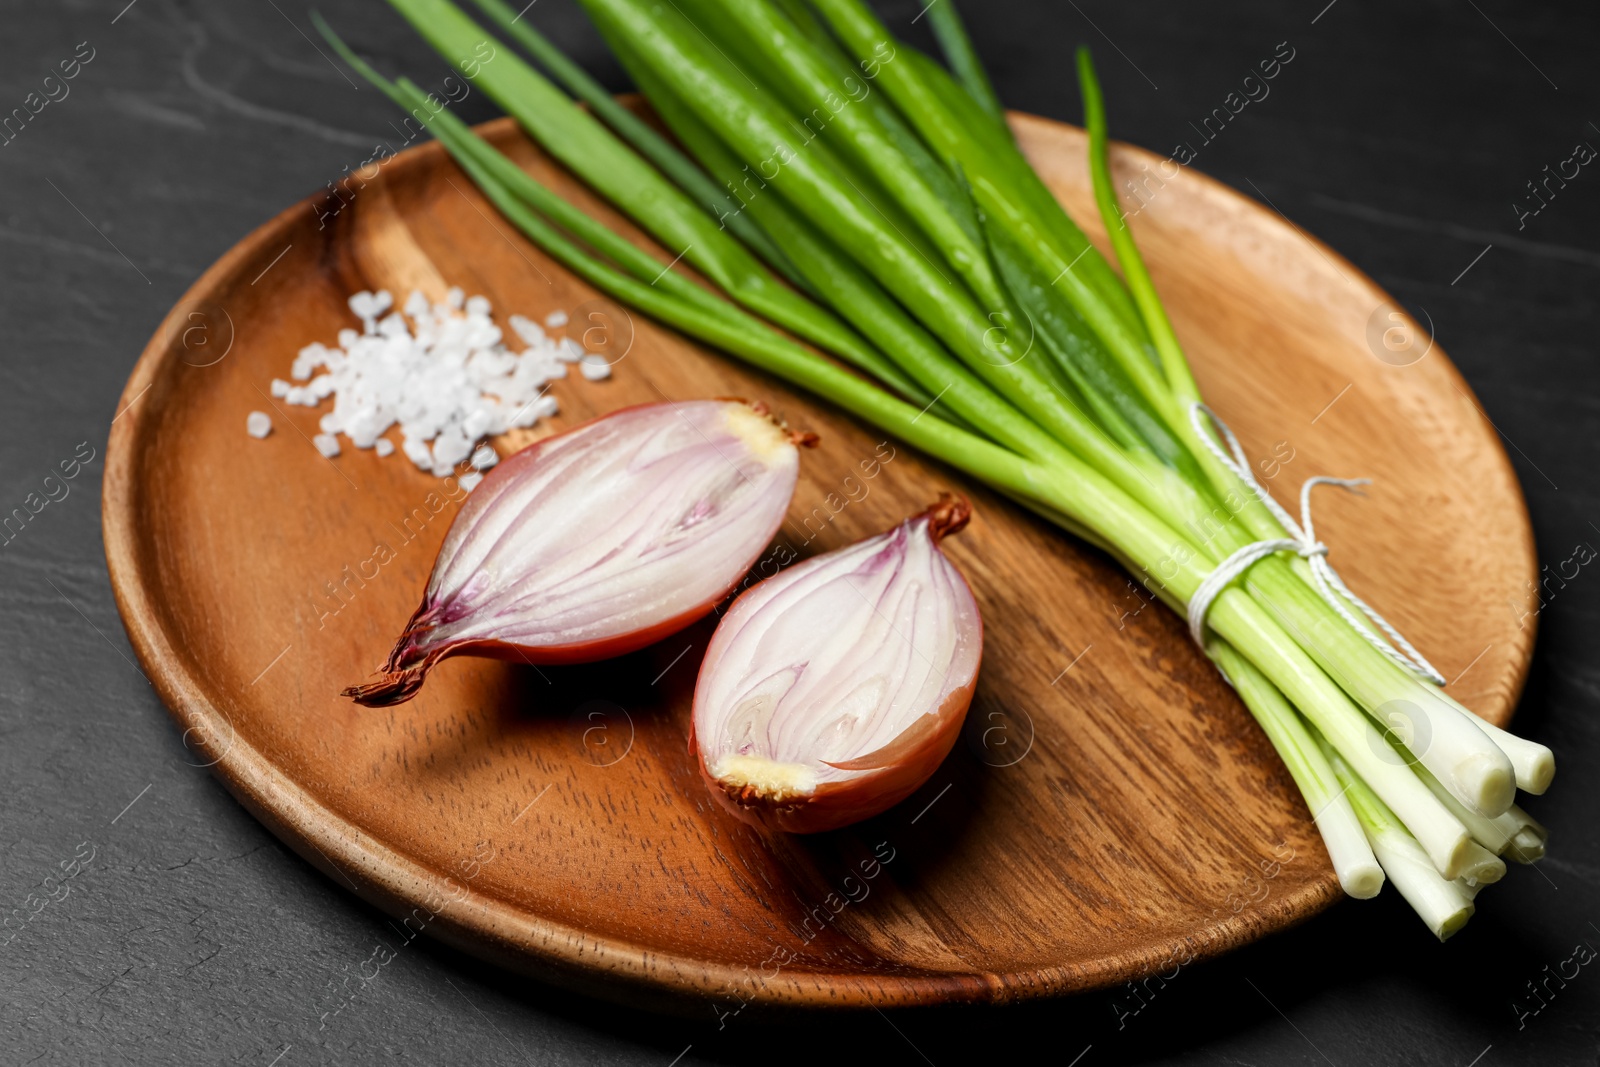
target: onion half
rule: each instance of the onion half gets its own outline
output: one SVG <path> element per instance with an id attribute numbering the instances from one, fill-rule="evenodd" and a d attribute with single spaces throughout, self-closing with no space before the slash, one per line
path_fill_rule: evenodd
<path id="1" fill-rule="evenodd" d="M 907 797 L 927 780 L 954 744 L 972 697 L 983 648 L 979 608 L 963 576 L 939 548 L 940 539 L 963 528 L 970 516 L 970 505 L 948 497 L 887 533 L 800 563 L 750 589 L 733 603 L 710 642 L 696 685 L 690 745 L 716 798 L 743 821 L 771 829 L 801 833 L 829 830 L 876 815 Z"/>
<path id="2" fill-rule="evenodd" d="M 705 615 L 745 574 L 780 526 L 798 481 L 798 446 L 815 439 L 788 431 L 759 406 L 738 399 L 655 403 L 620 410 L 534 444 L 494 467 L 463 505 L 441 546 L 422 602 L 401 634 L 377 681 L 348 688 L 343 693 L 368 706 L 387 706 L 411 699 L 434 664 L 449 656 L 466 653 L 537 664 L 589 662 L 622 655 L 670 635 Z"/>

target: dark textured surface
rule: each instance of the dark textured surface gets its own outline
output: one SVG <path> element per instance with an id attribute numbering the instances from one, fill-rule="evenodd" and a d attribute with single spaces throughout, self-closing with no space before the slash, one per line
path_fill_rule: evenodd
<path id="1" fill-rule="evenodd" d="M 110 596 L 99 539 L 100 456 L 125 375 L 162 315 L 203 268 L 259 222 L 366 158 L 391 116 L 375 92 L 355 89 L 312 45 L 301 5 L 111 0 L 0 8 L 0 110 L 10 111 L 85 40 L 94 57 L 0 154 L 0 319 L 6 342 L 0 389 L 0 511 L 44 499 L 46 475 L 76 456 L 95 455 L 0 553 L 0 913 L 14 916 L 0 943 L 0 1063 L 19 1063 L 608 1062 L 992 1061 L 1046 1048 L 1061 1063 L 1369 1064 L 1594 1064 L 1600 1056 L 1600 975 L 1573 948 L 1600 944 L 1595 627 L 1600 620 L 1600 581 L 1586 565 L 1549 595 L 1519 730 L 1556 747 L 1563 766 L 1552 795 L 1531 806 L 1553 831 L 1554 853 L 1535 873 L 1515 868 L 1460 937 L 1440 948 L 1390 891 L 1373 903 L 1348 902 L 1301 928 L 1208 966 L 1190 967 L 1139 1003 L 1128 991 L 1013 1009 L 813 1018 L 773 1027 L 751 1019 L 662 1019 L 518 982 L 430 944 L 415 944 L 364 986 L 356 973 L 390 931 L 381 916 L 286 851 L 197 767 L 133 662 Z M 1593 470 L 1600 456 L 1594 296 L 1600 289 L 1600 173 L 1591 164 L 1521 225 L 1514 204 L 1583 140 L 1600 148 L 1595 8 L 1539 9 L 1506 3 L 1389 5 L 1313 4 L 968 4 L 971 29 L 1008 105 L 1070 120 L 1078 115 L 1067 59 L 1078 41 L 1096 46 L 1117 136 L 1166 152 L 1185 139 L 1200 149 L 1195 165 L 1272 203 L 1427 315 L 1509 444 L 1551 572 L 1600 537 Z M 383 4 L 346 0 L 321 7 L 358 47 L 392 69 L 439 74 L 438 63 Z M 1296 58 L 1210 145 L 1190 129 L 1286 40 Z M 598 58 L 597 42 L 568 3 L 542 0 L 527 16 L 583 58 Z M 904 29 L 921 4 L 883 8 Z M 43 885 L 80 855 L 76 878 Z M 324 1027 L 321 1013 L 361 993 Z"/>

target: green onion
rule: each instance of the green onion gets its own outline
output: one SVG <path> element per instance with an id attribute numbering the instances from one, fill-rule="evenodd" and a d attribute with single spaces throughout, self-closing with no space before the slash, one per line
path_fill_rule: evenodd
<path id="1" fill-rule="evenodd" d="M 1213 639 L 1206 649 L 1266 733 L 1294 779 L 1321 834 L 1342 888 L 1351 896 L 1362 900 L 1376 896 L 1385 881 L 1383 871 L 1372 851 L 1356 813 L 1317 738 L 1283 696 L 1250 662 L 1222 641 Z"/>
<path id="2" fill-rule="evenodd" d="M 1469 891 L 1456 881 L 1441 876 L 1415 838 L 1332 747 L 1323 741 L 1325 755 L 1345 788 L 1374 852 L 1390 880 L 1437 937 L 1443 941 L 1459 930 L 1473 914 L 1475 889 Z"/>
<path id="3" fill-rule="evenodd" d="M 980 107 L 1004 127 L 1004 111 L 984 69 L 971 44 L 955 4 L 934 2 L 926 8 L 931 27 L 948 61 L 966 90 Z"/>
<path id="4" fill-rule="evenodd" d="M 796 284 L 806 288 L 779 248 L 759 228 L 740 216 L 737 203 L 700 168 L 662 135 L 621 104 L 596 81 L 501 0 L 473 0 L 477 6 L 537 60 L 561 83 L 643 156 L 706 209 L 709 214 L 731 229 L 736 237 Z"/>
<path id="5" fill-rule="evenodd" d="M 1514 805 L 1507 813 L 1496 820 L 1507 828 L 1515 829 L 1505 854 L 1522 864 L 1532 864 L 1543 857 L 1548 834 L 1546 828 L 1534 820 L 1518 807 Z"/>

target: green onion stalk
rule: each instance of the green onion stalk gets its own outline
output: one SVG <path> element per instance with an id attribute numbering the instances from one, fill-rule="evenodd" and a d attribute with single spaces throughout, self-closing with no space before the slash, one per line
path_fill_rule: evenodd
<path id="1" fill-rule="evenodd" d="M 1285 761 L 1349 896 L 1370 898 L 1390 879 L 1441 939 L 1465 923 L 1478 890 L 1503 875 L 1506 859 L 1530 863 L 1543 855 L 1547 833 L 1514 803 L 1516 790 L 1542 794 L 1555 771 L 1550 749 L 1492 727 L 1446 695 L 1431 670 L 1400 655 L 1375 623 L 1334 602 L 1314 544 L 1226 451 L 1114 194 L 1102 94 L 1088 52 L 1077 54 L 1096 200 L 1116 264 L 1099 252 L 1026 161 L 950 0 L 930 12 L 949 69 L 894 37 L 860 0 L 579 0 L 671 136 L 629 111 L 502 0 L 472 0 L 487 20 L 544 68 L 527 63 L 451 0 L 389 0 L 394 8 L 549 153 L 659 243 L 654 251 L 637 246 L 544 186 L 406 78 L 387 79 L 313 18 L 342 58 L 434 135 L 493 205 L 532 242 L 598 290 L 677 330 L 822 398 L 1000 491 L 1034 513 L 1113 554 L 1156 597 L 1181 614 L 1200 596 L 1210 607 L 1196 623 L 1206 649 Z M 1222 564 L 1247 557 L 1248 565 L 1217 591 L 1205 581 Z"/>

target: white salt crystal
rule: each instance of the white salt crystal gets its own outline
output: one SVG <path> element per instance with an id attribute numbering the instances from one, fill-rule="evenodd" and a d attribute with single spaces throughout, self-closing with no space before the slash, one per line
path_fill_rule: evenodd
<path id="1" fill-rule="evenodd" d="M 433 465 L 431 451 L 427 443 L 418 438 L 408 436 L 403 439 L 402 448 L 406 456 L 418 467 L 425 470 L 431 470 Z"/>
<path id="2" fill-rule="evenodd" d="M 467 460 L 481 472 L 499 461 L 493 447 L 480 442 L 515 427 L 528 427 L 557 413 L 559 405 L 544 392 L 549 381 L 567 377 L 569 364 L 577 364 L 585 379 L 599 380 L 610 375 L 606 361 L 571 339 L 553 340 L 540 325 L 519 314 L 508 316 L 509 335 L 493 323 L 489 300 L 453 287 L 439 305 L 413 290 L 398 311 L 388 290 L 355 293 L 348 302 L 363 329 L 340 329 L 336 348 L 313 342 L 298 351 L 288 380 L 273 379 L 270 392 L 290 404 L 316 408 L 331 397 L 334 405 L 321 413 L 315 445 L 327 457 L 339 455 L 341 434 L 353 448 L 375 448 L 380 457 L 402 451 L 418 468 L 444 477 L 466 467 Z M 552 329 L 567 324 L 567 314 L 557 311 L 545 320 Z M 507 335 L 521 339 L 521 352 L 507 348 Z M 383 435 L 399 425 L 400 445 Z M 254 412 L 246 428 L 254 433 Z"/>
<path id="3" fill-rule="evenodd" d="M 569 322 L 568 314 L 563 310 L 558 309 L 545 317 L 545 325 L 552 329 L 563 327 Z"/>
<path id="4" fill-rule="evenodd" d="M 328 354 L 326 348 L 319 343 L 314 343 L 301 349 L 292 366 L 291 377 L 297 380 L 306 380 L 315 369 L 325 364 Z"/>
<path id="5" fill-rule="evenodd" d="M 482 437 L 488 430 L 492 422 L 492 416 L 488 409 L 479 407 L 466 417 L 462 425 L 462 433 L 470 440 L 476 440 Z"/>
<path id="6" fill-rule="evenodd" d="M 475 488 L 483 481 L 483 475 L 476 472 L 471 472 L 459 476 L 458 483 L 464 491 L 469 492 Z"/>
<path id="7" fill-rule="evenodd" d="M 272 422 L 270 416 L 260 411 L 252 411 L 247 415 L 246 426 L 247 432 L 251 437 L 259 439 L 267 437 L 272 429 Z"/>
<path id="8" fill-rule="evenodd" d="M 376 314 L 374 307 L 376 303 L 374 295 L 368 291 L 360 291 L 348 298 L 348 305 L 353 313 L 364 320 L 373 319 Z"/>
<path id="9" fill-rule="evenodd" d="M 435 466 L 453 467 L 457 463 L 466 458 L 471 449 L 472 442 L 457 430 L 443 432 L 435 441 L 433 448 L 433 458 Z"/>
<path id="10" fill-rule="evenodd" d="M 508 320 L 510 326 L 527 345 L 536 346 L 545 340 L 546 336 L 543 329 L 539 325 L 520 315 L 511 315 Z"/>

